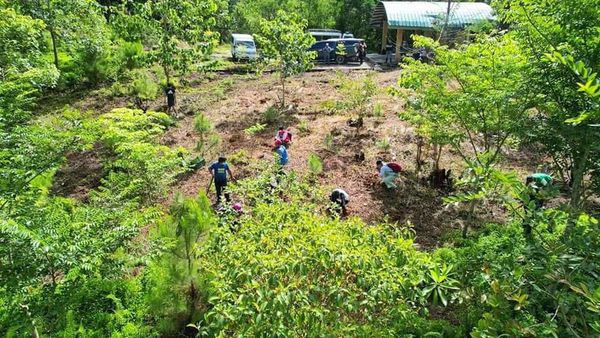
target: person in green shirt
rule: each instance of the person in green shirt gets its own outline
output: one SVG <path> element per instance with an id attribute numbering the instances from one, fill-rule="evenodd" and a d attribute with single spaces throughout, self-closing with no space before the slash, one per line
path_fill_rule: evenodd
<path id="1" fill-rule="evenodd" d="M 535 212 L 543 208 L 545 202 L 544 191 L 548 189 L 552 186 L 553 180 L 552 176 L 545 173 L 535 173 L 527 176 L 525 183 L 529 193 L 529 199 L 530 203 L 533 202 L 533 210 L 528 205 L 524 205 L 526 217 L 523 226 L 525 235 L 530 236 L 532 230 L 531 225 L 529 220 Z"/>
<path id="2" fill-rule="evenodd" d="M 529 175 L 526 179 L 526 185 L 531 186 L 535 189 L 539 190 L 543 188 L 545 188 L 551 186 L 553 182 L 553 178 L 549 175 L 544 173 L 535 173 L 531 175 Z"/>

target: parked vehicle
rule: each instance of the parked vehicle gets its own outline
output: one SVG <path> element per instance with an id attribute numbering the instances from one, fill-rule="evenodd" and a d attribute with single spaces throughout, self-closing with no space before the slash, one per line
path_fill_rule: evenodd
<path id="1" fill-rule="evenodd" d="M 258 54 L 254 40 L 252 36 L 248 34 L 232 34 L 232 43 L 231 52 L 233 60 L 242 60 L 240 59 L 253 60 L 258 58 Z"/>
<path id="2" fill-rule="evenodd" d="M 309 29 L 308 32 L 314 37 L 317 42 L 320 41 L 331 39 L 338 39 L 342 38 L 342 32 L 338 30 L 330 29 Z"/>
<path id="3" fill-rule="evenodd" d="M 310 47 L 308 51 L 313 51 L 317 52 L 316 62 L 334 62 L 341 64 L 358 61 L 358 51 L 357 44 L 365 40 L 354 38 L 348 39 L 330 39 L 317 42 Z M 345 55 L 339 55 L 337 52 L 337 45 L 341 43 L 344 45 Z M 332 49 L 328 56 L 324 55 L 326 46 L 328 43 L 331 49 Z"/>
<path id="4" fill-rule="evenodd" d="M 342 38 L 345 39 L 350 39 L 354 38 L 354 35 L 353 34 L 349 32 L 344 32 Z"/>

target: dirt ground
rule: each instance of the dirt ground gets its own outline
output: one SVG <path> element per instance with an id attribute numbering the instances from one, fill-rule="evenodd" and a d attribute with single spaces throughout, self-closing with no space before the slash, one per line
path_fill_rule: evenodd
<path id="1" fill-rule="evenodd" d="M 275 76 L 270 75 L 254 78 L 236 75 L 220 78 L 216 82 L 234 80 L 226 95 L 203 106 L 201 110 L 211 119 L 223 141 L 220 153 L 226 156 L 243 150 L 251 160 L 271 159 L 272 155 L 271 147 L 275 133 L 279 124 L 290 127 L 294 134 L 294 141 L 289 150 L 290 163 L 287 169 L 303 173 L 308 172 L 308 156 L 314 152 L 323 160 L 324 173 L 320 176 L 320 184 L 331 189 L 338 187 L 345 189 L 350 195 L 349 213 L 360 217 L 370 224 L 384 221 L 401 224 L 412 224 L 417 235 L 416 242 L 425 248 L 441 247 L 444 235 L 451 229 L 458 229 L 463 225 L 458 211 L 445 209 L 442 201 L 443 193 L 421 184 L 421 178 L 415 172 L 416 145 L 413 129 L 398 118 L 397 114 L 403 107 L 402 102 L 386 93 L 386 88 L 395 84 L 400 72 L 372 72 L 368 70 L 347 72 L 343 75 L 358 80 L 371 72 L 381 91 L 373 100 L 383 106 L 384 116 L 365 118 L 365 127 L 358 133 L 346 124 L 351 115 L 343 112 L 329 114 L 323 107 L 323 102 L 343 99 L 337 87 L 340 74 L 335 71 L 311 72 L 292 79 L 287 84 L 287 101 L 293 108 L 281 119 L 287 122 L 273 123 L 258 135 L 248 136 L 243 130 L 262 121 L 262 113 L 277 103 L 280 87 Z M 388 191 L 380 185 L 376 176 L 375 163 L 377 159 L 399 162 L 407 170 L 398 181 L 399 188 L 395 191 Z M 191 149 L 197 141 L 197 136 L 193 129 L 193 115 L 180 120 L 179 127 L 171 130 L 164 136 L 168 144 L 177 144 Z M 207 186 L 210 175 L 204 167 L 178 183 L 174 190 L 191 196 Z M 461 159 L 447 150 L 441 157 L 441 167 L 461 171 Z M 243 166 L 231 166 L 235 176 L 244 177 L 250 174 Z M 197 95 L 191 90 L 183 100 L 194 102 Z M 389 149 L 383 150 L 376 143 L 386 139 L 390 145 Z M 303 120 L 311 130 L 304 133 L 298 131 Z M 326 146 L 324 140 L 332 134 L 333 146 Z M 365 161 L 356 161 L 356 154 L 364 153 Z M 512 160 L 509 166 L 513 169 L 527 169 L 518 167 Z"/>
<path id="2" fill-rule="evenodd" d="M 275 74 L 236 74 L 232 72 L 213 73 L 209 76 L 192 76 L 187 79 L 187 86 L 179 90 L 177 96 L 180 119 L 176 127 L 169 130 L 162 139 L 162 143 L 171 146 L 182 146 L 193 150 L 199 138 L 193 127 L 194 114 L 202 112 L 210 119 L 222 141 L 219 151 L 206 160 L 213 161 L 219 153 L 228 156 L 243 151 L 250 161 L 271 159 L 273 138 L 279 125 L 290 127 L 294 135 L 294 141 L 289 150 L 290 160 L 287 170 L 308 173 L 308 155 L 315 153 L 322 159 L 324 171 L 319 178 L 321 185 L 328 188 L 343 187 L 350 195 L 349 214 L 360 217 L 370 224 L 384 221 L 401 224 L 412 224 L 417 235 L 416 242 L 424 248 L 429 249 L 442 246 L 445 233 L 452 229 L 459 229 L 462 224 L 460 211 L 445 209 L 442 200 L 443 194 L 422 184 L 420 176 L 428 174 L 425 169 L 421 175 L 415 172 L 416 145 L 414 132 L 410 126 L 398 118 L 397 113 L 403 109 L 403 103 L 386 92 L 387 87 L 395 85 L 400 71 L 380 72 L 368 70 L 330 70 L 310 72 L 287 81 L 286 110 L 277 122 L 270 123 L 262 133 L 250 136 L 243 131 L 257 123 L 264 123 L 264 112 L 278 103 L 281 87 Z M 339 89 L 339 77 L 358 80 L 371 73 L 380 90 L 372 100 L 372 104 L 379 103 L 383 109 L 382 116 L 366 118 L 360 132 L 346 124 L 352 113 L 338 111 L 333 113 L 324 107 L 324 103 L 344 100 Z M 380 185 L 376 176 L 375 163 L 377 159 L 399 162 L 406 169 L 398 181 L 399 189 L 389 192 Z M 205 189 L 209 181 L 209 172 L 204 168 L 185 176 L 171 190 L 192 196 Z M 93 109 L 100 114 L 115 107 L 132 106 L 126 98 L 97 97 L 85 99 L 69 103 L 76 109 Z M 510 154 L 506 167 L 524 172 L 531 169 L 530 159 L 520 153 Z M 440 163 L 442 168 L 452 169 L 457 173 L 462 171 L 460 157 L 444 150 Z M 244 165 L 233 166 L 232 170 L 239 179 L 253 174 Z M 159 98 L 151 105 L 152 110 L 164 110 L 163 98 Z M 77 192 L 77 187 L 64 187 L 62 193 Z M 357 155 L 364 153 L 364 160 L 357 160 Z M 490 213 L 491 220 L 502 215 Z M 380 143 L 383 139 L 390 145 L 385 147 Z M 308 132 L 302 127 L 308 126 Z M 425 159 L 432 161 L 430 156 Z"/>

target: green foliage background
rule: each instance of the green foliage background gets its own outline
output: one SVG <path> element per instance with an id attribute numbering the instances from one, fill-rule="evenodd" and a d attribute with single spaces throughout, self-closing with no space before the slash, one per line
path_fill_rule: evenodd
<path id="1" fill-rule="evenodd" d="M 479 231 L 448 234 L 447 246 L 429 252 L 417 250 L 412 228 L 399 224 L 368 225 L 356 217 L 344 220 L 328 216 L 326 192 L 313 184 L 323 165 L 316 155 L 311 157 L 312 176 L 302 177 L 291 171 L 285 178 L 266 163 L 250 163 L 249 171 L 260 174 L 230 186 L 244 204 L 243 213 L 227 207 L 215 213 L 204 193 L 190 199 L 172 193 L 172 184 L 190 169 L 190 157 L 215 150 L 220 143 L 212 122 L 199 112 L 194 128 L 204 135 L 196 150 L 165 146 L 161 139 L 178 121 L 149 107 L 168 81 L 185 90 L 187 73 L 207 70 L 203 67 L 217 41 L 233 31 L 255 32 L 264 54 L 284 80 L 311 67 L 307 49 L 313 41 L 305 28 L 336 28 L 372 39 L 376 33 L 368 27 L 368 16 L 376 1 L 183 0 L 179 1 L 0 0 L 0 337 L 72 337 L 265 336 L 532 337 L 594 337 L 600 334 L 600 249 L 598 219 L 587 214 L 590 197 L 597 196 L 599 184 L 598 73 L 599 0 L 580 0 L 577 5 L 557 0 L 492 1 L 507 32 L 492 31 L 452 50 L 426 38 L 416 40 L 436 53 L 433 65 L 409 60 L 393 93 L 407 101 L 408 113 L 400 115 L 431 143 L 450 146 L 463 157 L 467 171 L 446 203 L 471 205 L 469 221 L 477 203 L 505 208 L 508 219 L 503 224 L 477 224 Z M 530 146 L 552 159 L 569 202 L 556 208 L 532 209 L 532 195 L 513 173 L 502 172 L 496 165 L 509 145 Z M 67 106 L 52 110 L 44 105 L 69 95 L 100 88 L 120 96 L 132 96 L 140 109 L 118 108 L 107 111 L 80 111 Z M 60 171 L 70 166 L 72 156 L 96 155 L 98 182 L 81 195 L 55 191 Z M 362 117 L 370 115 L 376 86 L 371 77 L 362 82 L 344 82 L 340 91 L 348 98 L 338 106 Z M 247 129 L 249 134 L 261 133 L 263 123 Z M 235 161 L 247 163 L 247 154 L 239 152 Z M 532 228 L 531 236 L 523 233 L 525 223 Z"/>

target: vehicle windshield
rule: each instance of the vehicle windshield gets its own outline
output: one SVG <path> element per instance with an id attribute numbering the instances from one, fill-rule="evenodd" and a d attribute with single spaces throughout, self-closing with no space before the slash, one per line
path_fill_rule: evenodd
<path id="1" fill-rule="evenodd" d="M 253 41 L 237 41 L 236 43 L 236 47 L 254 48 L 255 48 L 255 45 Z"/>

